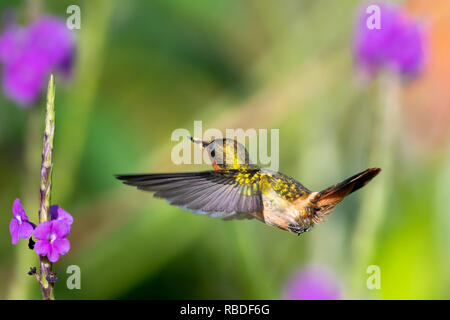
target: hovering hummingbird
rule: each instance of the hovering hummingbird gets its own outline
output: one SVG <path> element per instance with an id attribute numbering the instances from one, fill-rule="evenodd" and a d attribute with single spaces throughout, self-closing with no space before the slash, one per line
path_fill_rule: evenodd
<path id="1" fill-rule="evenodd" d="M 117 175 L 116 178 L 128 185 L 135 186 L 141 190 L 153 192 L 155 197 L 166 199 L 169 203 L 197 213 L 225 219 L 256 219 L 267 224 L 299 235 L 309 230 L 314 225 L 323 221 L 323 217 L 330 214 L 333 208 L 349 194 L 361 188 L 380 172 L 381 168 L 370 168 L 319 192 L 312 192 L 294 179 L 282 173 L 262 168 L 250 163 L 249 155 L 245 147 L 237 141 L 230 139 L 218 139 L 208 142 L 196 140 L 191 137 L 192 141 L 201 144 L 207 151 L 215 170 L 196 172 Z"/>

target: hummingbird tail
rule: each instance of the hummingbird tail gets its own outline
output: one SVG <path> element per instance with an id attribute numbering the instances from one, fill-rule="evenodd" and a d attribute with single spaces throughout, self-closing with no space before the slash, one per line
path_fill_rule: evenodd
<path id="1" fill-rule="evenodd" d="M 380 168 L 370 168 L 328 188 L 321 191 L 317 193 L 311 201 L 316 208 L 316 213 L 318 216 L 322 216 L 330 214 L 333 208 L 340 202 L 348 195 L 353 192 L 361 188 L 365 185 L 377 175 L 381 170 Z"/>

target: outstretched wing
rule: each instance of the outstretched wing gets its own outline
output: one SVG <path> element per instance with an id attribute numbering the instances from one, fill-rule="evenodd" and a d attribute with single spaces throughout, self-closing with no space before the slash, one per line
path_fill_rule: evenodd
<path id="1" fill-rule="evenodd" d="M 179 206 L 190 210 L 196 213 L 205 213 L 211 217 L 234 218 L 249 218 L 253 217 L 247 214 L 262 210 L 262 201 L 259 180 L 261 176 L 260 170 L 256 169 L 240 169 L 238 170 L 216 170 L 197 172 L 175 173 L 149 174 L 117 175 L 116 177 L 128 185 L 136 186 L 140 190 L 155 192 L 154 196 L 165 199 L 171 204 Z"/>

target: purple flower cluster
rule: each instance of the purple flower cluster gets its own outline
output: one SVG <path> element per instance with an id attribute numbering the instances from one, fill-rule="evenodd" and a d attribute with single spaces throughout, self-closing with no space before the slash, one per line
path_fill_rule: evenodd
<path id="1" fill-rule="evenodd" d="M 357 66 L 362 70 L 370 75 L 374 75 L 382 68 L 387 68 L 402 75 L 415 75 L 423 69 L 425 62 L 425 35 L 419 23 L 414 20 L 398 7 L 386 4 L 378 4 L 379 12 L 379 28 L 369 28 L 367 20 L 373 15 L 366 12 L 365 8 L 359 14 L 355 31 L 354 44 L 354 55 Z"/>
<path id="2" fill-rule="evenodd" d="M 322 267 L 315 266 L 311 266 L 301 270 L 290 279 L 286 288 L 285 297 L 290 300 L 336 300 L 341 298 L 341 290 L 340 285 L 336 278 L 327 270 Z"/>
<path id="3" fill-rule="evenodd" d="M 46 221 L 41 223 L 36 227 L 33 223 L 29 222 L 28 218 L 23 208 L 19 199 L 15 199 L 13 206 L 13 218 L 10 224 L 10 232 L 13 244 L 17 243 L 19 238 L 26 239 L 33 235 L 37 240 L 35 244 L 34 249 L 39 256 L 47 256 L 51 262 L 56 262 L 59 258 L 59 256 L 67 253 L 70 248 L 70 241 L 66 238 L 70 232 L 73 219 L 71 215 L 57 205 L 50 206 L 51 221 Z"/>
<path id="4" fill-rule="evenodd" d="M 29 27 L 23 27 L 13 24 L 6 28 L 0 36 L 0 62 L 3 63 L 3 87 L 6 95 L 13 100 L 24 106 L 27 106 L 37 99 L 44 86 L 46 77 L 53 71 L 60 71 L 65 75 L 69 75 L 74 54 L 74 49 L 75 41 L 73 34 L 66 26 L 63 20 L 52 17 L 43 17 L 33 22 Z"/>

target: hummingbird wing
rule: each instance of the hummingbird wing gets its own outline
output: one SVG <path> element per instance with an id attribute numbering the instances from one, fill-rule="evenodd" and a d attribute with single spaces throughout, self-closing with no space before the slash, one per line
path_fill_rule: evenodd
<path id="1" fill-rule="evenodd" d="M 155 192 L 154 196 L 160 198 L 164 198 L 171 204 L 182 207 L 197 213 L 204 213 L 211 217 L 234 218 L 251 218 L 244 213 L 251 213 L 262 210 L 263 205 L 259 183 L 261 173 L 259 169 L 247 169 L 228 170 L 216 170 L 197 172 L 151 174 L 121 175 L 115 176 L 126 184 L 134 186 L 141 190 Z"/>

